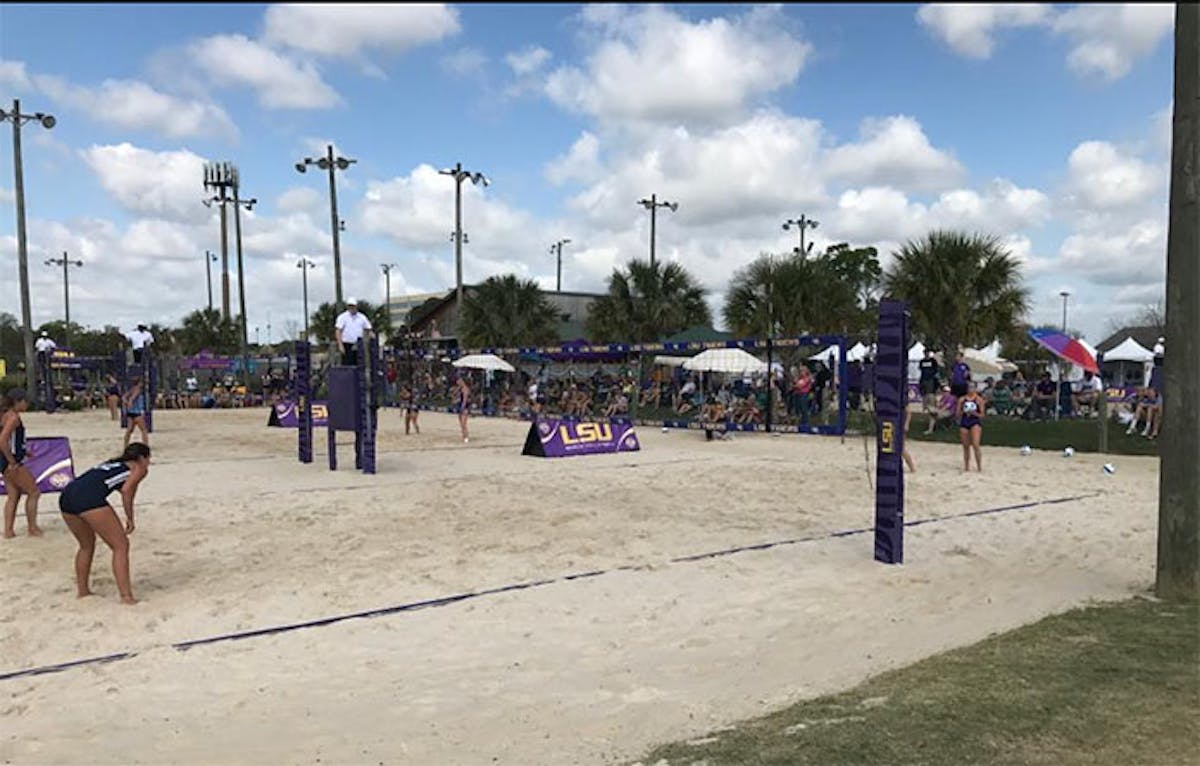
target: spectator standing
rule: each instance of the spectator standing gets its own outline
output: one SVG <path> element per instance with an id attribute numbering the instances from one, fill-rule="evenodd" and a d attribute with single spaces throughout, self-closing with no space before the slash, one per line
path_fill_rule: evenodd
<path id="1" fill-rule="evenodd" d="M 957 353 L 956 361 L 951 370 L 950 382 L 951 388 L 951 393 L 956 397 L 961 397 L 966 395 L 970 378 L 970 367 L 966 364 L 964 355 L 961 351 Z"/>
<path id="2" fill-rule="evenodd" d="M 939 377 L 940 367 L 931 348 L 925 348 L 925 357 L 918 362 L 919 372 L 919 387 L 922 398 L 922 410 L 927 413 L 936 410 L 939 386 Z"/>

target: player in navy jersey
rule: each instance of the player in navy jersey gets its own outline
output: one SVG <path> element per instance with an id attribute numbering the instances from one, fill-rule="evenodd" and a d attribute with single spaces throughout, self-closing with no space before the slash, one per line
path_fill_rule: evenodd
<path id="1" fill-rule="evenodd" d="M 35 477 L 24 463 L 27 456 L 25 428 L 19 413 L 28 410 L 29 402 L 24 390 L 14 387 L 0 402 L 0 475 L 4 479 L 6 490 L 4 513 L 4 538 L 15 537 L 15 517 L 18 504 L 22 494 L 27 498 L 25 504 L 27 524 L 27 533 L 31 536 L 40 536 L 42 532 L 37 524 L 37 512 L 40 494 Z"/>
<path id="2" fill-rule="evenodd" d="M 64 520 L 80 545 L 75 557 L 77 593 L 80 598 L 91 595 L 89 584 L 91 567 L 97 534 L 113 551 L 113 569 L 122 602 L 126 604 L 136 603 L 131 589 L 128 536 L 134 532 L 134 499 L 139 485 L 148 473 L 150 462 L 150 447 L 136 442 L 126 446 L 122 455 L 93 467 L 68 484 L 60 495 L 59 506 Z M 126 521 L 123 527 L 107 497 L 114 491 L 120 492 Z"/>

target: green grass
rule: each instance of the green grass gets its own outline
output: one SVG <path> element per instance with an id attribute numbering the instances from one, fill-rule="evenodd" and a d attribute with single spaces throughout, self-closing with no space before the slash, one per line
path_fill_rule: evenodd
<path id="1" fill-rule="evenodd" d="M 1128 602 L 1078 609 L 879 676 L 850 691 L 802 703 L 690 744 L 678 743 L 658 747 L 638 762 L 649 766 L 785 766 L 992 766 L 1020 764 L 1030 766 L 1181 766 L 1200 762 L 1200 604 L 1169 604 L 1139 598 Z"/>

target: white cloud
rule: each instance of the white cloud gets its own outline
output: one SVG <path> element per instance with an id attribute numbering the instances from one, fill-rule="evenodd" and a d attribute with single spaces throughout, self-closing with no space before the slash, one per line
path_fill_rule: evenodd
<path id="1" fill-rule="evenodd" d="M 208 37 L 195 43 L 189 48 L 195 64 L 205 71 L 214 82 L 221 85 L 248 87 L 256 91 L 259 103 L 266 108 L 285 109 L 306 109 L 329 108 L 340 103 L 339 95 L 323 80 L 314 63 L 297 61 L 245 36 L 236 34 Z"/>
<path id="2" fill-rule="evenodd" d="M 981 193 L 971 189 L 958 189 L 941 194 L 929 210 L 930 226 L 951 227 L 998 234 L 1039 225 L 1049 218 L 1051 211 L 1051 199 L 1040 190 L 1018 187 L 1010 181 L 1003 179 L 995 179 Z"/>
<path id="3" fill-rule="evenodd" d="M 276 202 L 276 207 L 281 211 L 286 213 L 299 212 L 313 212 L 319 210 L 323 202 L 317 191 L 308 187 L 292 187 L 280 195 Z"/>
<path id="4" fill-rule="evenodd" d="M 441 63 L 444 68 L 453 74 L 463 77 L 474 77 L 481 76 L 485 71 L 488 61 L 488 57 L 476 48 L 464 47 L 442 58 Z"/>
<path id="5" fill-rule="evenodd" d="M 15 193 L 12 189 L 0 187 L 0 205 L 12 205 L 15 201 Z"/>
<path id="6" fill-rule="evenodd" d="M 1166 251 L 1166 227 L 1164 221 L 1144 220 L 1130 227 L 1101 233 L 1083 233 L 1073 234 L 1064 240 L 1060 249 L 1060 267 L 1085 277 L 1091 282 L 1109 286 L 1146 285 L 1161 285 L 1165 279 Z"/>
<path id="7" fill-rule="evenodd" d="M 230 137 L 236 136 L 237 130 L 229 116 L 220 106 L 204 100 L 184 99 L 160 91 L 141 81 L 106 79 L 96 88 L 73 84 L 60 77 L 48 75 L 34 75 L 33 80 L 39 91 L 60 104 L 84 112 L 95 121 L 126 130 L 148 130 L 173 138 L 219 135 Z"/>
<path id="8" fill-rule="evenodd" d="M 832 176 L 853 184 L 902 186 L 906 188 L 925 190 L 944 189 L 957 183 L 964 174 L 964 169 L 954 157 L 931 146 L 919 123 L 911 117 L 900 115 L 882 119 L 870 118 L 863 121 L 860 130 L 862 141 L 832 149 L 826 162 L 826 171 Z"/>
<path id="9" fill-rule="evenodd" d="M 1110 81 L 1118 79 L 1129 72 L 1135 60 L 1152 52 L 1163 39 L 1169 36 L 1174 27 L 1174 7 L 1169 4 L 1101 4 L 1097 5 L 1078 5 L 1059 14 L 1053 21 L 1053 30 L 1070 38 L 1074 45 L 1067 59 L 1068 66 L 1079 75 L 1086 76 L 1097 75 Z"/>
<path id="10" fill-rule="evenodd" d="M 32 90 L 33 85 L 30 79 L 24 62 L 20 61 L 0 59 L 0 84 L 19 92 Z"/>
<path id="11" fill-rule="evenodd" d="M 126 130 L 146 130 L 172 138 L 212 135 L 236 136 L 237 131 L 226 110 L 204 98 L 184 98 L 166 93 L 138 80 L 105 79 L 99 86 L 87 86 L 73 83 L 59 76 L 29 72 L 24 62 L 12 60 L 0 60 L 0 83 L 21 94 L 40 93 L 60 106 L 80 111 L 96 122 Z"/>
<path id="12" fill-rule="evenodd" d="M 561 107 L 607 119 L 665 121 L 722 121 L 745 108 L 752 100 L 795 81 L 811 52 L 811 46 L 788 32 L 782 12 L 776 7 L 760 7 L 734 18 L 719 17 L 692 23 L 668 9 L 656 5 L 632 9 L 610 6 L 588 6 L 581 15 L 588 32 L 600 36 L 584 67 L 562 66 L 549 75 L 545 88 L 547 95 Z"/>
<path id="13" fill-rule="evenodd" d="M 987 59 L 992 55 L 995 44 L 995 33 L 1003 29 L 1040 25 L 1049 17 L 1050 9 L 1047 5 L 1035 4 L 948 3 L 922 5 L 917 12 L 918 21 L 959 54 L 971 58 Z"/>
<path id="14" fill-rule="evenodd" d="M 519 51 L 508 53 L 505 57 L 506 62 L 517 77 L 524 77 L 538 72 L 553 55 L 547 50 L 539 46 L 532 46 Z"/>
<path id="15" fill-rule="evenodd" d="M 1137 59 L 1147 56 L 1171 33 L 1174 21 L 1174 7 L 1168 4 L 1080 4 L 1059 12 L 1044 4 L 929 4 L 921 6 L 917 13 L 918 21 L 961 56 L 984 59 L 992 55 L 995 45 L 995 33 L 1003 28 L 1040 27 L 1069 38 L 1072 44 L 1066 63 L 1071 70 L 1082 76 L 1097 76 L 1110 81 L 1118 79 L 1128 73 Z"/>
<path id="16" fill-rule="evenodd" d="M 1067 192 L 1069 200 L 1078 207 L 1098 214 L 1151 201 L 1166 191 L 1165 168 L 1158 168 L 1120 150 L 1112 144 L 1101 141 L 1089 141 L 1076 146 L 1068 160 Z"/>
<path id="17" fill-rule="evenodd" d="M 553 160 L 546 165 L 545 176 L 553 184 L 560 185 L 570 180 L 587 183 L 596 180 L 602 172 L 599 156 L 599 141 L 593 133 L 585 130 L 565 154 Z"/>
<path id="18" fill-rule="evenodd" d="M 274 4 L 266 10 L 264 40 L 269 43 L 283 45 L 311 53 L 333 57 L 351 57 L 370 49 L 398 53 L 419 45 L 438 41 L 458 33 L 460 29 L 457 10 L 442 4 Z"/>
<path id="19" fill-rule="evenodd" d="M 156 152 L 124 143 L 117 145 L 94 145 L 80 153 L 103 188 L 122 208 L 131 213 L 186 223 L 197 223 L 208 218 L 209 214 L 201 203 L 204 159 L 188 150 Z"/>
<path id="20" fill-rule="evenodd" d="M 846 239 L 857 242 L 871 242 L 890 239 L 905 240 L 919 236 L 925 232 L 924 220 L 927 213 L 926 206 L 911 202 L 904 193 L 896 189 L 885 187 L 870 187 L 861 190 L 853 189 L 843 192 L 838 199 L 837 206 L 827 227 Z"/>

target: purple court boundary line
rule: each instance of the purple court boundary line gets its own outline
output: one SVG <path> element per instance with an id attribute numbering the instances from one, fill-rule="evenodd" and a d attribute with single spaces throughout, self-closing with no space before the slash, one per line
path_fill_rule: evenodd
<path id="1" fill-rule="evenodd" d="M 547 579 L 536 580 L 408 603 L 295 623 L 225 634 L 175 643 L 169 646 L 181 652 L 199 646 L 278 634 L 306 628 L 320 627 L 354 619 L 364 619 L 445 606 L 473 599 L 536 588 L 556 583 L 595 578 L 613 572 L 642 570 L 645 566 L 626 565 L 604 570 L 593 570 Z M 685 563 L 810 542 L 847 537 L 873 532 L 873 526 L 811 536 L 744 546 L 670 559 L 668 563 Z M 905 528 L 951 520 L 999 513 L 1070 502 L 1101 496 L 1100 491 L 1080 495 L 1030 502 L 906 522 Z M 61 672 L 80 666 L 111 663 L 136 657 L 138 652 L 121 652 L 108 655 L 43 666 L 0 674 L 0 681 Z"/>

